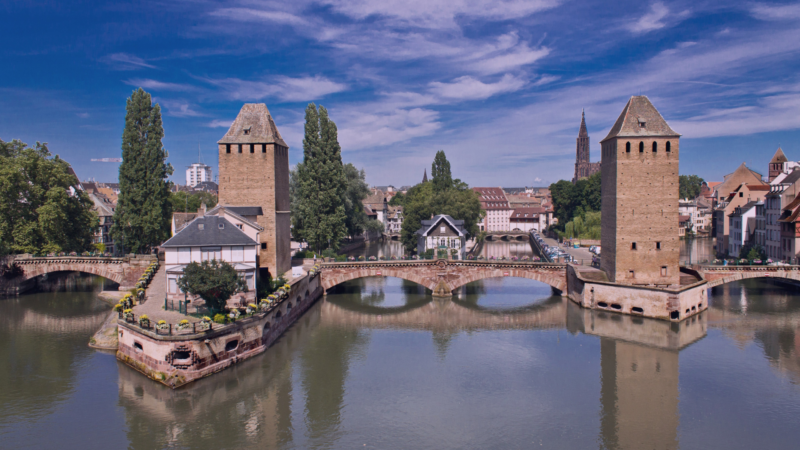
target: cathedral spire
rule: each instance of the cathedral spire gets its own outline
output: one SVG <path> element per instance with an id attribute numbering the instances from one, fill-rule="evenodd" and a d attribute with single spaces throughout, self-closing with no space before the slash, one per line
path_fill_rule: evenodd
<path id="1" fill-rule="evenodd" d="M 422 183 L 424 183 L 428 181 L 427 175 L 427 171 L 425 168 L 424 173 Z"/>
<path id="2" fill-rule="evenodd" d="M 588 133 L 585 121 L 585 115 L 583 109 L 582 112 L 582 116 L 579 134 L 579 137 L 588 137 Z"/>

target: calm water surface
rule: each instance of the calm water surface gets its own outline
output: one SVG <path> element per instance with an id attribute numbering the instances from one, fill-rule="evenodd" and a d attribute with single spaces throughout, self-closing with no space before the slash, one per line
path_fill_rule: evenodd
<path id="1" fill-rule="evenodd" d="M 583 310 L 550 293 L 550 287 L 527 279 L 491 279 L 463 287 L 452 300 L 436 300 L 412 283 L 393 278 L 365 278 L 341 285 L 319 302 L 266 353 L 176 392 L 158 385 L 116 361 L 113 354 L 90 350 L 85 344 L 111 310 L 91 292 L 45 292 L 0 301 L 0 448 L 66 449 L 255 448 L 315 449 L 364 448 L 509 448 L 708 449 L 798 448 L 800 433 L 800 295 L 795 287 L 772 280 L 755 280 L 713 288 L 710 310 L 679 325 Z"/>

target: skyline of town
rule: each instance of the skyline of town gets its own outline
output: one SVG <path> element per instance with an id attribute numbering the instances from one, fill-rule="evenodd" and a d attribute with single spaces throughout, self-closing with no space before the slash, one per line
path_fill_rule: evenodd
<path id="1" fill-rule="evenodd" d="M 562 2 L 427 2 L 410 9 L 401 4 L 366 0 L 353 4 L 338 2 L 237 2 L 227 5 L 179 2 L 154 9 L 125 4 L 106 6 L 17 4 L 8 7 L 6 17 L 15 17 L 3 29 L 3 58 L 14 69 L 0 74 L 0 135 L 4 140 L 45 141 L 84 177 L 113 182 L 115 164 L 89 162 L 91 158 L 118 157 L 125 98 L 139 85 L 149 91 L 164 109 L 165 146 L 170 152 L 170 162 L 179 169 L 195 161 L 199 145 L 208 164 L 217 166 L 215 146 L 243 102 L 265 102 L 286 136 L 291 166 L 302 158 L 302 113 L 308 101 L 325 105 L 339 126 L 344 159 L 366 170 L 369 184 L 414 184 L 436 150 L 444 150 L 453 162 L 454 172 L 472 185 L 494 185 L 499 177 L 514 186 L 546 185 L 572 176 L 573 140 L 585 108 L 593 161 L 599 160 L 599 143 L 629 95 L 647 94 L 682 137 L 683 153 L 681 172 L 718 180 L 742 162 L 754 167 L 781 146 L 790 158 L 800 153 L 800 101 L 797 54 L 800 50 L 800 6 L 776 2 L 723 5 L 701 2 Z M 736 161 L 729 167 L 705 164 L 707 160 Z M 40 26 L 25 27 L 28 17 Z"/>

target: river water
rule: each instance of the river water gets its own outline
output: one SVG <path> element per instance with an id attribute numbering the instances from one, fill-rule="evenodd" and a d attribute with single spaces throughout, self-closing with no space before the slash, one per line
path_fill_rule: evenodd
<path id="1" fill-rule="evenodd" d="M 728 284 L 712 289 L 709 311 L 679 324 L 583 310 L 560 297 L 553 297 L 547 285 L 524 279 L 489 279 L 463 287 L 452 300 L 435 300 L 416 284 L 394 278 L 364 278 L 341 285 L 316 304 L 266 353 L 175 392 L 151 381 L 116 360 L 113 354 L 89 349 L 86 343 L 111 310 L 92 291 L 42 292 L 0 301 L 0 448 L 62 449 L 259 448 L 304 449 L 377 448 L 385 449 L 544 448 L 673 449 L 796 449 L 800 440 L 800 295 L 794 286 L 767 279 Z"/>

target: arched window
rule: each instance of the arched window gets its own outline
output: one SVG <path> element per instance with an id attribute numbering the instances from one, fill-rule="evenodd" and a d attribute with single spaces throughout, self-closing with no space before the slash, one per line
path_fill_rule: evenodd
<path id="1" fill-rule="evenodd" d="M 670 152 L 671 150 L 671 144 L 668 140 L 666 143 L 666 152 Z"/>
<path id="2" fill-rule="evenodd" d="M 639 152 L 642 153 L 643 153 L 644 149 L 644 144 L 645 143 L 641 142 L 639 144 Z"/>
<path id="3" fill-rule="evenodd" d="M 652 152 L 655 153 L 657 152 L 657 142 L 653 142 L 652 147 Z"/>
<path id="4" fill-rule="evenodd" d="M 632 143 L 628 142 L 626 144 L 626 152 L 629 153 L 631 152 L 631 144 Z"/>

